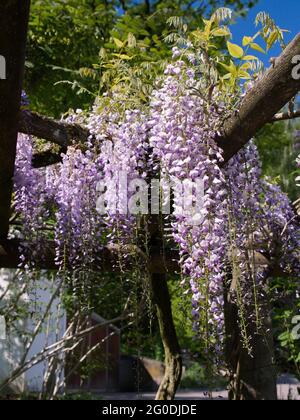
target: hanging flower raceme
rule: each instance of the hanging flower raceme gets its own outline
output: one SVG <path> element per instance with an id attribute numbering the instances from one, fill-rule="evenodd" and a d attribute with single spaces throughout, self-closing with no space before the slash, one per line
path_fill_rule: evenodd
<path id="1" fill-rule="evenodd" d="M 230 289 L 238 307 L 241 333 L 243 337 L 244 344 L 250 351 L 251 345 L 246 326 L 253 321 L 259 328 L 261 319 L 260 306 L 261 297 L 265 289 L 265 267 L 257 263 L 259 253 L 265 246 L 265 240 L 263 236 L 266 221 L 263 216 L 261 205 L 262 194 L 261 167 L 257 149 L 252 141 L 247 146 L 228 162 L 224 170 L 228 193 L 228 219 L 229 223 L 228 254 L 230 271 L 229 273 L 232 277 L 232 283 Z"/>
<path id="2" fill-rule="evenodd" d="M 32 265 L 38 257 L 38 251 L 43 245 L 44 237 L 43 230 L 49 217 L 47 187 L 45 182 L 46 178 L 46 171 L 40 171 L 33 168 L 31 163 L 33 154 L 32 139 L 30 136 L 19 134 L 18 138 L 14 180 L 15 184 L 14 192 L 15 196 L 15 210 L 17 214 L 20 214 L 22 226 L 21 237 L 23 241 L 22 253 L 24 251 L 23 260 L 30 260 Z"/>
<path id="3" fill-rule="evenodd" d="M 196 85 L 194 70 L 186 67 L 181 60 L 168 66 L 162 87 L 154 92 L 151 105 L 151 133 L 150 144 L 153 149 L 153 162 L 160 171 L 162 190 L 174 185 L 174 201 L 173 236 L 179 246 L 184 282 L 189 281 L 189 290 L 192 296 L 194 329 L 206 342 L 207 348 L 211 350 L 212 343 L 217 349 L 222 341 L 224 329 L 224 294 L 223 290 L 225 249 L 227 230 L 224 179 L 220 166 L 223 159 L 220 151 L 214 141 L 216 116 L 213 109 L 209 109 L 199 96 L 191 95 L 191 88 Z"/>
<path id="4" fill-rule="evenodd" d="M 252 322 L 256 324 L 259 330 L 262 321 L 261 310 L 264 304 L 267 291 L 267 279 L 272 273 L 272 267 L 277 265 L 285 272 L 291 275 L 298 275 L 300 267 L 299 263 L 300 243 L 299 239 L 300 231 L 295 219 L 295 215 L 288 197 L 281 190 L 279 186 L 271 184 L 262 178 L 260 158 L 256 147 L 252 141 L 250 144 L 237 154 L 226 166 L 225 170 L 228 192 L 228 214 L 230 227 L 229 248 L 229 256 L 234 286 L 233 290 L 239 311 L 241 331 L 245 345 L 250 349 L 251 345 L 247 332 L 247 325 Z M 265 259 L 260 263 L 260 255 L 267 257 L 268 264 Z"/>
<path id="5" fill-rule="evenodd" d="M 279 186 L 262 178 L 260 169 L 261 165 L 259 156 L 256 148 L 253 144 L 251 154 L 256 156 L 256 167 L 259 168 L 257 175 L 257 201 L 259 204 L 259 209 L 251 209 L 251 212 L 259 222 L 259 233 L 260 241 L 256 240 L 258 247 L 263 253 L 268 255 L 272 266 L 274 260 L 277 259 L 276 263 L 280 266 L 283 271 L 292 275 L 298 275 L 300 267 L 299 263 L 300 243 L 300 230 L 297 218 L 291 202 L 288 197 Z"/>
<path id="6" fill-rule="evenodd" d="M 57 175 L 57 187 L 55 198 L 57 209 L 55 216 L 56 220 L 56 230 L 55 235 L 57 264 L 62 268 L 76 268 L 83 267 L 88 268 L 93 265 L 102 246 L 101 237 L 103 233 L 103 224 L 100 216 L 96 210 L 97 188 L 97 182 L 100 178 L 100 174 L 101 166 L 97 158 L 91 150 L 84 153 L 74 148 L 69 148 L 67 154 L 63 156 L 63 161 L 60 170 Z"/>
<path id="7" fill-rule="evenodd" d="M 147 133 L 147 121 L 144 114 L 138 110 L 126 111 L 123 116 L 115 112 L 112 112 L 106 109 L 102 110 L 100 115 L 95 106 L 95 112 L 89 117 L 88 126 L 95 139 L 100 152 L 99 158 L 102 164 L 101 178 L 98 183 L 98 191 L 99 195 L 98 204 L 98 210 L 102 215 L 103 221 L 110 230 L 109 241 L 121 243 L 127 243 L 133 240 L 136 224 L 136 216 L 139 212 L 138 208 L 130 207 L 130 202 L 136 191 L 139 186 L 139 181 L 147 178 L 147 158 L 148 154 Z M 146 205 L 148 208 L 148 201 Z"/>

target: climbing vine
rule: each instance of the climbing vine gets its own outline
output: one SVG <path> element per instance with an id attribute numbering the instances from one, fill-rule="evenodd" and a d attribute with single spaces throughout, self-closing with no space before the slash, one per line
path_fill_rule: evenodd
<path id="1" fill-rule="evenodd" d="M 268 51 L 277 40 L 283 45 L 283 33 L 267 14 L 260 14 L 256 21 L 263 26 L 254 36 L 245 36 L 242 47 L 231 42 L 231 34 L 227 24 L 231 16 L 229 9 L 220 9 L 208 20 L 203 20 L 203 26 L 192 33 L 179 18 L 170 19 L 169 23 L 175 30 L 166 40 L 172 43 L 172 59 L 165 65 L 162 74 L 158 71 L 150 89 L 147 84 L 148 97 L 138 95 L 131 83 L 124 96 L 124 80 L 112 84 L 105 94 L 97 99 L 90 112 L 79 111 L 69 116 L 69 120 L 79 122 L 89 128 L 90 136 L 88 143 L 81 147 L 75 145 L 68 148 L 60 165 L 40 170 L 32 168 L 33 141 L 29 136 L 19 135 L 15 180 L 15 208 L 22 222 L 22 228 L 18 229 L 23 245 L 23 263 L 34 265 L 36 260 L 43 257 L 47 226 L 51 226 L 55 247 L 57 267 L 67 278 L 97 269 L 101 264 L 99 256 L 105 247 L 114 245 L 119 251 L 118 267 L 123 273 L 129 254 L 141 252 L 147 258 L 149 234 L 149 182 L 154 179 L 160 183 L 156 212 L 162 215 L 160 228 L 165 238 L 164 249 L 175 247 L 179 250 L 182 293 L 190 295 L 195 335 L 203 345 L 203 351 L 212 363 L 222 360 L 224 341 L 224 289 L 233 277 L 235 286 L 229 289 L 239 311 L 239 323 L 244 346 L 251 354 L 253 337 L 248 334 L 249 325 L 254 324 L 258 333 L 261 327 L 261 298 L 266 292 L 270 267 L 277 265 L 290 275 L 299 274 L 300 233 L 289 200 L 279 187 L 262 178 L 260 158 L 253 141 L 229 162 L 225 164 L 222 152 L 216 144 L 216 137 L 225 119 L 237 109 L 245 94 L 262 75 L 262 64 L 250 51 Z M 130 66 L 130 56 L 119 56 L 119 60 Z M 266 48 L 261 47 L 258 41 L 259 36 L 266 44 Z M 80 280 L 86 283 L 88 276 L 80 275 Z M 173 186 L 172 195 L 167 194 L 169 186 Z M 264 257 L 269 263 L 261 263 L 260 256 Z M 136 265 L 140 266 L 140 259 L 136 257 Z"/>

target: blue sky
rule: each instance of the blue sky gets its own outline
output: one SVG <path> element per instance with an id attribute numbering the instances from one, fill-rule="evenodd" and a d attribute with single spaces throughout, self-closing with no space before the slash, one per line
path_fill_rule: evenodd
<path id="1" fill-rule="evenodd" d="M 233 35 L 233 42 L 241 44 L 242 37 L 246 35 L 250 36 L 254 34 L 256 30 L 254 22 L 257 12 L 264 11 L 268 12 L 275 21 L 281 28 L 290 30 L 292 32 L 286 34 L 286 40 L 289 41 L 300 31 L 300 0 L 259 0 L 258 4 L 254 8 L 250 10 L 246 18 L 239 18 L 236 24 L 231 27 Z M 270 51 L 268 58 L 261 57 L 266 64 L 269 60 L 269 57 L 280 55 L 280 48 L 275 48 Z M 258 52 L 257 55 L 261 55 Z"/>

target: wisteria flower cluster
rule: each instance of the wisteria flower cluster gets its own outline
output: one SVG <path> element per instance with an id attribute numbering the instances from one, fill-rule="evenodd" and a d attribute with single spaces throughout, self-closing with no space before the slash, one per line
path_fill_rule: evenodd
<path id="1" fill-rule="evenodd" d="M 40 171 L 32 167 L 33 145 L 31 137 L 21 134 L 18 135 L 17 154 L 15 166 L 15 175 L 14 179 L 15 183 L 15 210 L 17 214 L 20 214 L 22 226 L 21 239 L 23 239 L 22 258 L 24 262 L 30 258 L 33 264 L 36 259 L 43 248 L 45 238 L 44 231 L 50 215 L 48 199 L 50 190 L 47 178 L 46 171 Z"/>
<path id="2" fill-rule="evenodd" d="M 88 120 L 88 127 L 95 141 L 100 153 L 99 158 L 101 162 L 101 174 L 98 186 L 106 187 L 101 192 L 106 192 L 105 197 L 107 205 L 107 211 L 103 218 L 110 231 L 109 237 L 111 241 L 116 240 L 126 243 L 131 240 L 136 224 L 136 218 L 128 212 L 128 201 L 135 191 L 129 191 L 130 182 L 138 178 L 145 179 L 148 173 L 147 157 L 149 156 L 149 146 L 147 142 L 147 136 L 148 124 L 145 115 L 139 110 L 126 111 L 122 117 L 117 112 L 104 109 L 100 114 L 95 105 L 94 113 L 91 114 Z"/>
<path id="3" fill-rule="evenodd" d="M 126 173 L 129 181 L 138 178 L 146 180 L 153 176 L 160 179 L 162 192 L 172 183 L 180 181 L 191 185 L 191 194 L 187 198 L 180 188 L 175 190 L 173 201 L 174 212 L 168 216 L 167 225 L 171 224 L 173 241 L 179 249 L 183 292 L 191 295 L 194 328 L 204 341 L 208 352 L 214 347 L 218 355 L 221 351 L 225 335 L 224 298 L 228 286 L 238 306 L 242 333 L 246 346 L 250 347 L 245 320 L 260 325 L 260 302 L 266 291 L 266 280 L 275 264 L 290 274 L 299 274 L 299 254 L 300 246 L 299 231 L 290 202 L 278 187 L 262 179 L 261 166 L 256 145 L 252 142 L 226 164 L 215 140 L 220 121 L 220 109 L 224 108 L 217 91 L 209 95 L 199 93 L 199 76 L 196 71 L 195 56 L 183 62 L 175 50 L 173 63 L 166 67 L 165 74 L 154 89 L 147 109 L 120 110 L 117 98 L 112 97 L 109 106 L 100 107 L 98 102 L 86 118 L 79 113 L 70 119 L 83 119 L 91 134 L 85 151 L 74 146 L 69 148 L 60 165 L 42 170 L 33 169 L 31 163 L 33 151 L 31 137 L 19 135 L 15 177 L 15 208 L 21 215 L 23 227 L 21 232 L 25 248 L 33 261 L 37 255 L 32 250 L 42 249 L 43 233 L 48 223 L 55 226 L 56 264 L 62 270 L 83 270 L 95 266 L 102 247 L 110 243 L 134 243 L 137 229 L 141 226 L 124 205 L 123 195 L 132 196 L 134 191 L 128 191 L 128 183 L 120 189 L 119 174 Z M 189 216 L 183 213 L 184 200 L 196 201 L 195 181 L 201 179 L 203 184 L 202 206 Z M 105 193 L 106 214 L 100 214 L 96 206 L 99 188 L 103 184 L 107 185 Z M 270 263 L 262 265 L 256 261 L 259 254 L 267 258 Z M 113 212 L 109 203 L 117 203 Z"/>
<path id="4" fill-rule="evenodd" d="M 185 216 L 182 208 L 183 200 L 182 191 L 175 194 L 174 203 L 173 237 L 179 246 L 182 268 L 184 276 L 183 285 L 189 278 L 189 288 L 192 298 L 194 328 L 206 341 L 208 349 L 212 341 L 216 347 L 222 342 L 224 327 L 224 294 L 223 290 L 224 272 L 224 264 L 226 251 L 225 232 L 227 221 L 225 179 L 219 164 L 223 162 L 222 155 L 214 140 L 216 115 L 212 109 L 208 109 L 199 96 L 191 95 L 191 88 L 196 85 L 195 72 L 181 61 L 177 61 L 175 65 L 169 65 L 166 70 L 166 77 L 162 88 L 154 91 L 151 106 L 151 131 L 150 144 L 153 149 L 153 160 L 159 162 L 161 178 L 167 184 L 171 182 L 200 179 L 204 181 L 204 196 L 201 211 L 194 214 L 191 222 L 190 217 Z"/>
<path id="5" fill-rule="evenodd" d="M 249 339 L 245 325 L 254 322 L 259 329 L 261 325 L 261 309 L 264 304 L 267 291 L 267 280 L 275 267 L 291 275 L 298 275 L 299 271 L 300 230 L 296 222 L 292 207 L 287 195 L 282 192 L 279 186 L 270 183 L 262 178 L 261 164 L 257 148 L 251 141 L 248 146 L 237 154 L 225 167 L 225 174 L 228 192 L 229 225 L 230 263 L 235 276 L 234 281 L 236 297 L 241 318 L 248 321 L 242 323 L 242 333 L 245 343 L 250 347 Z"/>

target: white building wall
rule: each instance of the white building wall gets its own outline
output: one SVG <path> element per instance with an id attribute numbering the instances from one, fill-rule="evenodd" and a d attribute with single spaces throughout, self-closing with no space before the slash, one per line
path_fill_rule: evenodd
<path id="1" fill-rule="evenodd" d="M 29 316 L 17 322 L 17 332 L 11 333 L 8 328 L 5 341 L 0 339 L 0 383 L 7 378 L 10 373 L 19 366 L 21 360 L 24 355 L 24 340 L 27 333 L 32 334 L 38 321 L 42 317 L 57 285 L 53 284 L 53 280 L 49 280 L 46 272 L 44 272 L 39 279 L 31 282 L 31 288 L 22 297 L 20 304 L 24 303 L 27 309 L 26 311 Z M 31 360 L 35 355 L 42 351 L 45 347 L 50 345 L 61 339 L 65 331 L 66 323 L 66 315 L 60 304 L 60 300 L 56 298 L 51 306 L 50 315 L 43 324 L 42 329 L 36 337 L 27 355 L 27 360 Z M 46 363 L 42 362 L 30 369 L 13 384 L 13 389 L 17 392 L 40 392 L 42 389 Z M 13 282 L 18 283 L 17 290 L 21 288 L 21 282 L 17 280 L 19 271 L 15 270 L 0 269 L 0 298 L 9 283 Z M 8 293 L 0 304 L 0 309 L 10 297 Z"/>

